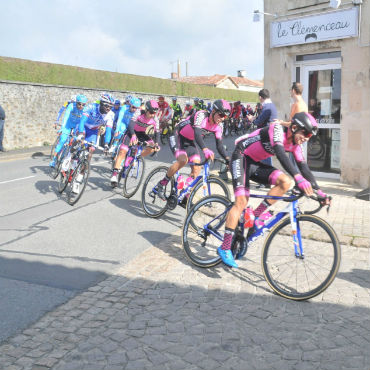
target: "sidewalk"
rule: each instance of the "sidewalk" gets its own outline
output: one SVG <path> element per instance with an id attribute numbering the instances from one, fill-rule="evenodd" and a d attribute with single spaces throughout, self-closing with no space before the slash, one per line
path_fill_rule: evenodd
<path id="1" fill-rule="evenodd" d="M 370 319 L 369 217 L 370 203 L 353 197 L 360 189 L 333 181 L 319 180 L 323 190 L 333 196 L 333 204 L 329 214 L 322 210 L 322 214 L 336 230 L 342 245 L 342 264 L 334 282 L 325 292 L 307 302 L 294 302 L 274 295 L 265 281 L 261 268 L 261 242 L 249 249 L 247 255 L 239 264 L 239 269 L 227 269 L 222 264 L 212 269 L 197 268 L 187 261 L 181 247 L 180 231 L 144 252 L 126 265 L 119 272 L 76 296 L 68 302 L 48 313 L 28 328 L 0 345 L 0 370 L 52 370 L 182 369 L 370 369 Z"/>

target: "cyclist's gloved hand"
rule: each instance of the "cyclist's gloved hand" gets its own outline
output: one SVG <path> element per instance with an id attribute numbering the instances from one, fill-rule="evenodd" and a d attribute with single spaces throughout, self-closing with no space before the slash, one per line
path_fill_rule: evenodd
<path id="1" fill-rule="evenodd" d="M 225 162 L 226 166 L 229 166 L 230 162 L 230 157 L 226 157 L 225 160 L 226 164 Z"/>
<path id="2" fill-rule="evenodd" d="M 134 145 L 137 144 L 138 140 L 137 141 L 137 136 L 135 135 L 133 135 L 130 140 L 130 145 Z"/>
<path id="3" fill-rule="evenodd" d="M 157 144 L 159 143 L 155 143 L 155 148 L 153 149 L 157 152 L 158 151 L 160 151 L 161 147 Z"/>
<path id="4" fill-rule="evenodd" d="M 214 158 L 214 152 L 211 150 L 207 148 L 204 148 L 203 151 L 204 154 L 206 159 L 210 159 L 213 160 Z"/>
<path id="5" fill-rule="evenodd" d="M 329 196 L 320 189 L 319 189 L 317 190 L 316 191 L 317 195 L 321 198 L 323 199 L 319 201 L 321 202 L 320 203 L 324 204 L 325 205 L 330 205 L 331 201 L 331 197 Z"/>
<path id="6" fill-rule="evenodd" d="M 304 178 L 301 174 L 298 174 L 294 176 L 294 178 L 296 182 L 298 187 L 301 191 L 305 193 L 305 195 L 309 196 L 313 195 L 313 192 L 312 187 L 310 182 Z"/>

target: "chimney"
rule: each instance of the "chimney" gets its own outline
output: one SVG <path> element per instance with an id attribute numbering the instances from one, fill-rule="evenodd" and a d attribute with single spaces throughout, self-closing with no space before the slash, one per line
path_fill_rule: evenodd
<path id="1" fill-rule="evenodd" d="M 246 77 L 246 71 L 244 70 L 238 70 L 237 73 L 237 77 Z"/>
<path id="2" fill-rule="evenodd" d="M 178 58 L 177 65 L 177 73 L 179 79 L 180 77 L 180 61 Z"/>
<path id="3" fill-rule="evenodd" d="M 171 79 L 177 79 L 178 78 L 178 74 L 175 72 L 171 72 Z"/>

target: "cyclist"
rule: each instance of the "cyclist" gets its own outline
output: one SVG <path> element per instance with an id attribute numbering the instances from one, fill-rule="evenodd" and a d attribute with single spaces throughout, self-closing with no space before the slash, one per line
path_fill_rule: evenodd
<path id="1" fill-rule="evenodd" d="M 247 205 L 249 197 L 249 179 L 261 183 L 274 185 L 267 195 L 282 196 L 290 189 L 291 179 L 283 172 L 269 165 L 261 163 L 262 160 L 276 155 L 283 168 L 292 176 L 299 189 L 309 196 L 313 194 L 312 188 L 316 189 L 317 194 L 325 198 L 325 203 L 329 205 L 329 199 L 326 194 L 321 191 L 303 156 L 301 144 L 309 140 L 311 136 L 317 134 L 318 126 L 316 120 L 308 113 L 300 112 L 293 117 L 290 127 L 285 129 L 280 124 L 275 122 L 267 126 L 257 130 L 248 135 L 241 136 L 235 141 L 236 146 L 232 155 L 230 166 L 235 197 L 235 203 L 227 215 L 223 243 L 217 250 L 223 262 L 227 265 L 233 267 L 238 267 L 230 249 L 235 229 L 242 212 Z M 254 228 L 260 228 L 271 215 L 267 210 L 270 205 L 274 204 L 277 200 L 265 199 L 254 211 L 255 219 Z M 292 152 L 298 164 L 299 173 L 295 168 L 285 152 Z M 254 232 L 252 227 L 250 233 Z"/>
<path id="2" fill-rule="evenodd" d="M 104 136 L 104 153 L 107 154 L 109 149 L 110 144 L 112 139 L 112 132 L 115 132 L 115 129 L 117 125 L 117 122 L 120 110 L 120 106 L 121 102 L 118 99 L 114 101 L 114 105 L 111 109 L 111 111 L 114 115 L 113 123 L 107 123 Z"/>
<path id="3" fill-rule="evenodd" d="M 158 104 L 155 100 L 150 100 L 145 103 L 145 112 L 136 117 L 134 116 L 129 125 L 127 134 L 126 134 L 120 147 L 120 151 L 115 163 L 111 179 L 112 188 L 118 185 L 118 174 L 122 161 L 124 161 L 128 150 L 128 146 L 137 144 L 138 140 L 142 142 L 147 142 L 147 144 L 151 145 L 155 143 L 156 149 L 148 147 L 143 150 L 141 156 L 144 157 L 150 154 L 155 150 L 160 150 L 157 143 L 159 138 L 159 126 L 156 114 L 159 108 Z M 150 136 L 146 134 L 146 130 L 151 127 L 153 125 L 155 134 L 154 143 Z"/>
<path id="4" fill-rule="evenodd" d="M 54 128 L 56 128 L 59 122 L 60 118 L 62 115 L 64 111 L 70 103 L 74 103 L 76 100 L 76 96 L 78 95 L 72 95 L 69 101 L 66 101 L 62 106 L 59 111 L 55 122 L 54 123 Z"/>
<path id="5" fill-rule="evenodd" d="M 186 101 L 185 107 L 184 110 L 182 117 L 182 119 L 185 119 L 193 113 L 193 107 L 190 102 L 191 101 Z"/>
<path id="6" fill-rule="evenodd" d="M 200 103 L 200 100 L 197 96 L 195 99 L 194 97 L 194 102 L 193 107 L 194 111 L 198 111 L 202 109 L 202 107 Z"/>
<path id="7" fill-rule="evenodd" d="M 172 110 L 168 103 L 167 103 L 162 95 L 158 99 L 158 104 L 159 108 L 157 114 L 157 119 L 158 117 L 160 131 L 164 130 L 170 120 L 172 116 Z"/>
<path id="8" fill-rule="evenodd" d="M 113 126 L 114 114 L 111 110 L 114 103 L 114 99 L 111 95 L 107 93 L 103 93 L 100 98 L 99 103 L 92 103 L 85 107 L 82 118 L 81 118 L 78 131 L 80 141 L 84 137 L 87 142 L 96 143 L 99 131 L 99 129 L 101 134 L 105 126 L 111 127 Z M 89 153 L 88 160 L 90 161 L 95 148 L 91 146 L 89 149 Z"/>
<path id="9" fill-rule="evenodd" d="M 172 104 L 170 104 L 170 108 L 171 108 L 173 112 L 172 123 L 172 128 L 173 130 L 177 122 L 179 122 L 182 116 L 182 110 L 180 104 L 177 103 L 177 99 L 178 98 L 174 97 L 172 99 Z"/>
<path id="10" fill-rule="evenodd" d="M 212 132 L 215 134 L 217 149 L 220 155 L 228 162 L 229 158 L 226 153 L 222 141 L 222 122 L 230 113 L 230 104 L 224 100 L 215 100 L 211 114 L 204 110 L 195 112 L 185 120 L 181 122 L 176 126 L 174 134 L 171 138 L 170 143 L 171 149 L 175 155 L 177 161 L 169 168 L 164 178 L 160 180 L 157 186 L 158 195 L 161 199 L 165 200 L 164 188 L 168 183 L 173 175 L 179 170 L 186 165 L 189 160 L 195 163 L 200 163 L 200 156 L 196 144 L 201 148 L 206 159 L 214 160 L 214 155 L 213 151 L 206 147 L 202 135 L 202 130 Z M 200 170 L 199 166 L 192 166 L 190 175 L 193 179 L 197 177 Z"/>
<path id="11" fill-rule="evenodd" d="M 86 96 L 82 95 L 78 95 L 74 98 L 76 102 L 72 102 L 67 105 L 65 114 L 63 118 L 61 129 L 61 135 L 58 143 L 55 148 L 54 155 L 52 160 L 49 164 L 50 167 L 55 167 L 58 154 L 67 140 L 72 130 L 76 130 L 78 127 L 83 114 L 83 110 L 87 102 Z"/>

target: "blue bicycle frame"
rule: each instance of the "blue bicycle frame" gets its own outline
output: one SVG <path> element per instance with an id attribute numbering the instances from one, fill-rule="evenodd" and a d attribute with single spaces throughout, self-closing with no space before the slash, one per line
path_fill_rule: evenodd
<path id="1" fill-rule="evenodd" d="M 250 194 L 250 197 L 266 199 L 273 199 L 289 201 L 290 203 L 287 207 L 274 216 L 265 224 L 247 238 L 247 242 L 253 242 L 266 232 L 276 225 L 287 213 L 289 213 L 290 221 L 292 228 L 292 234 L 295 253 L 296 257 L 303 259 L 304 255 L 302 245 L 301 231 L 297 219 L 298 208 L 297 203 L 296 196 L 287 197 L 263 195 Z M 204 226 L 204 229 L 222 242 L 224 237 L 218 232 L 219 227 L 223 225 L 226 221 L 226 215 L 232 207 L 232 205 L 227 208 L 227 209 Z M 244 222 L 239 221 L 239 226 L 244 232 Z M 214 226 L 210 226 L 217 219 L 220 221 Z M 244 213 L 243 218 L 244 220 Z"/>

